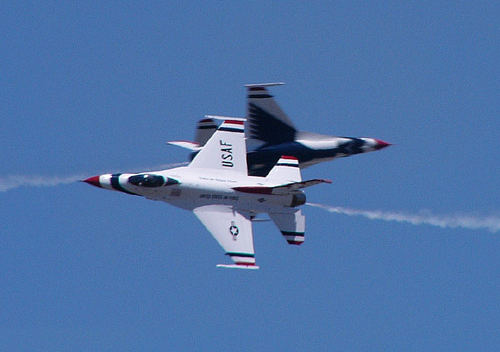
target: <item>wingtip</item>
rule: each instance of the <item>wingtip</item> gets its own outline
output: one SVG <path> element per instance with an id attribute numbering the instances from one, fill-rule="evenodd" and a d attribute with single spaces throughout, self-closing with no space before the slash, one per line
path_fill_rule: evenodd
<path id="1" fill-rule="evenodd" d="M 216 266 L 217 268 L 234 269 L 241 269 L 256 270 L 260 268 L 260 267 L 254 264 L 250 264 L 246 265 L 242 264 L 217 264 Z"/>
<path id="2" fill-rule="evenodd" d="M 268 83 L 246 84 L 245 87 L 248 88 L 266 87 L 274 86 L 285 85 L 285 83 L 283 82 L 277 82 L 273 83 Z"/>

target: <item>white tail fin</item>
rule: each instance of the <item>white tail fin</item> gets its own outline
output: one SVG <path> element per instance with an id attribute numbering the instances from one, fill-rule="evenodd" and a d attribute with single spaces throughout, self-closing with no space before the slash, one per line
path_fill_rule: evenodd
<path id="1" fill-rule="evenodd" d="M 271 170 L 267 176 L 268 180 L 276 181 L 282 183 L 295 182 L 299 182 L 302 180 L 299 165 L 298 159 L 292 156 L 282 156 Z"/>
<path id="2" fill-rule="evenodd" d="M 297 132 L 296 128 L 288 117 L 278 105 L 265 87 L 278 84 L 253 84 L 247 86 L 247 122 L 248 128 L 247 135 L 249 139 L 255 139 L 270 145 L 279 144 L 293 141 Z"/>
<path id="3" fill-rule="evenodd" d="M 229 171 L 247 174 L 246 149 L 244 134 L 244 119 L 225 120 L 222 124 L 207 142 L 203 148 L 194 158 L 188 167 L 213 169 Z"/>

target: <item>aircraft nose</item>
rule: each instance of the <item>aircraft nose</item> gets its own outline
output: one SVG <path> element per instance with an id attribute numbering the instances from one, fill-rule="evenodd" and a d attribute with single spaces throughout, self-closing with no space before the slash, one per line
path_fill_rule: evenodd
<path id="1" fill-rule="evenodd" d="M 379 150 L 387 147 L 392 145 L 391 143 L 387 143 L 387 142 L 381 140 L 375 139 L 376 143 L 375 147 L 373 147 L 377 150 Z"/>
<path id="2" fill-rule="evenodd" d="M 94 176 L 84 180 L 82 181 L 96 187 L 102 188 L 102 187 L 100 183 L 100 176 Z"/>

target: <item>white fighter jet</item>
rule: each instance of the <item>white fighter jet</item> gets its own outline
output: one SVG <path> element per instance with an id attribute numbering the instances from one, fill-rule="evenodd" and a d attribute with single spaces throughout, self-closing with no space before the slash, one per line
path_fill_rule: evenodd
<path id="1" fill-rule="evenodd" d="M 267 87 L 284 84 L 282 83 L 267 83 L 263 84 L 252 84 L 246 85 L 247 91 L 247 127 L 246 131 L 249 147 L 247 155 L 247 162 L 250 175 L 259 176 L 266 176 L 282 155 L 288 155 L 296 157 L 299 161 L 300 168 L 304 168 L 318 163 L 335 159 L 383 149 L 391 144 L 378 139 L 364 137 L 360 138 L 352 137 L 343 137 L 324 135 L 298 130 L 286 114 L 276 102 L 273 96 L 269 94 Z M 209 116 L 198 123 L 194 142 L 186 141 L 173 141 L 167 143 L 192 150 L 194 154 L 200 150 L 211 135 L 218 128 L 214 120 Z"/>
<path id="2" fill-rule="evenodd" d="M 305 217 L 298 207 L 306 203 L 306 196 L 301 189 L 321 183 L 332 183 L 328 180 L 317 179 L 302 181 L 298 160 L 294 157 L 285 155 L 280 158 L 266 177 L 249 176 L 247 170 L 246 146 L 244 134 L 244 119 L 233 119 L 223 122 L 188 166 L 152 172 L 133 174 L 106 174 L 87 178 L 84 182 L 102 188 L 140 196 L 153 200 L 162 201 L 193 212 L 231 258 L 234 264 L 219 264 L 217 267 L 257 269 L 253 242 L 252 221 L 258 213 L 267 213 L 289 244 L 298 245 L 304 242 Z"/>

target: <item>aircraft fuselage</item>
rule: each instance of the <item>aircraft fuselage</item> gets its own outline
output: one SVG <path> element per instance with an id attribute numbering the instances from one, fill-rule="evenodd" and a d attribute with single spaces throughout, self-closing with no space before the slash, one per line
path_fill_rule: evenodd
<path id="1" fill-rule="evenodd" d="M 305 168 L 318 163 L 335 159 L 382 149 L 391 144 L 375 139 L 369 138 L 335 137 L 325 136 L 319 139 L 316 134 L 314 138 L 304 138 L 289 142 L 273 145 L 265 146 L 265 145 L 247 153 L 247 161 L 250 174 L 256 176 L 265 176 L 281 155 L 290 155 L 296 157 L 299 161 L 301 168 Z"/>
<path id="2" fill-rule="evenodd" d="M 226 205 L 231 206 L 254 213 L 287 212 L 290 207 L 305 204 L 305 194 L 299 190 L 291 191 L 285 194 L 271 194 L 265 190 L 259 191 L 259 189 L 270 185 L 261 177 L 248 176 L 243 180 L 230 172 L 213 173 L 209 175 L 201 171 L 195 173 L 193 169 L 188 170 L 184 167 L 174 169 L 136 174 L 129 173 L 117 174 L 103 174 L 84 181 L 98 187 L 144 197 L 151 200 L 162 201 L 183 209 L 192 210 L 197 207 L 205 205 Z M 234 190 L 242 182 L 250 188 L 254 188 L 251 193 Z M 149 184 L 137 182 L 137 178 L 147 178 L 152 179 L 157 178 L 158 182 Z"/>

